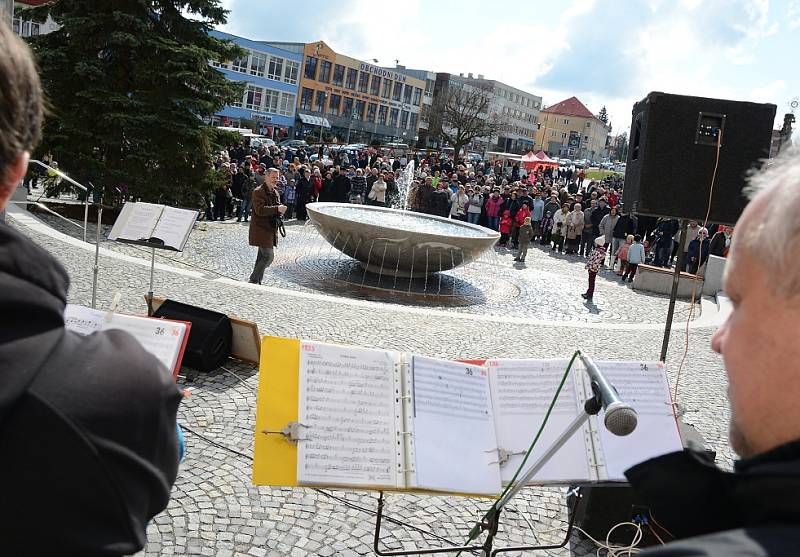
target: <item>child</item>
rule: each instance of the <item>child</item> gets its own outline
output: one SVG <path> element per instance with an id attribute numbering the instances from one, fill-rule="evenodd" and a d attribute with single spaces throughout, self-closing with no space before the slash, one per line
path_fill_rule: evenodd
<path id="1" fill-rule="evenodd" d="M 620 268 L 617 272 L 617 276 L 622 276 L 627 269 L 628 265 L 628 253 L 629 249 L 632 244 L 634 239 L 634 235 L 628 235 L 626 238 L 626 242 L 619 247 L 617 251 L 616 256 L 620 262 Z"/>
<path id="2" fill-rule="evenodd" d="M 529 216 L 524 219 L 522 226 L 519 229 L 518 241 L 519 249 L 517 257 L 514 259 L 515 261 L 524 262 L 526 257 L 530 242 L 533 236 L 533 229 L 531 223 L 531 217 Z"/>
<path id="3" fill-rule="evenodd" d="M 595 246 L 587 261 L 586 266 L 588 273 L 588 288 L 586 293 L 582 294 L 583 298 L 590 302 L 592 301 L 597 273 L 598 273 L 603 264 L 606 252 L 605 241 L 605 236 L 600 236 L 594 240 Z"/>
<path id="4" fill-rule="evenodd" d="M 553 223 L 553 219 L 550 211 L 546 211 L 544 215 L 543 219 L 541 223 L 541 234 L 540 245 L 547 245 L 550 243 L 552 231 Z"/>
<path id="5" fill-rule="evenodd" d="M 634 238 L 634 242 L 630 247 L 627 254 L 628 262 L 627 268 L 621 279 L 623 282 L 627 279 L 629 283 L 633 282 L 639 264 L 644 263 L 645 257 L 644 247 L 641 242 L 642 236 L 637 234 Z"/>
<path id="6" fill-rule="evenodd" d="M 510 236 L 513 221 L 511 217 L 510 210 L 505 210 L 500 221 L 499 228 L 501 235 L 499 246 L 504 248 L 507 244 Z"/>
<path id="7" fill-rule="evenodd" d="M 290 179 L 286 185 L 282 197 L 282 202 L 287 208 L 283 216 L 284 221 L 292 218 L 292 216 L 296 202 L 296 184 L 294 179 Z"/>
<path id="8" fill-rule="evenodd" d="M 563 222 L 555 222 L 552 232 L 552 246 L 551 251 L 555 251 L 557 250 L 560 254 L 563 250 L 564 242 L 564 237 Z"/>

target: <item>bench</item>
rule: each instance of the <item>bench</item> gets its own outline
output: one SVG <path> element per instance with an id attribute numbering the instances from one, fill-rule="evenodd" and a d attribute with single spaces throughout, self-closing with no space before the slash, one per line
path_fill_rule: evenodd
<path id="1" fill-rule="evenodd" d="M 640 264 L 632 286 L 636 290 L 667 295 L 671 293 L 673 280 L 674 270 L 645 264 Z M 695 297 L 699 299 L 702 295 L 703 283 L 703 278 L 686 272 L 681 272 L 679 282 L 677 297 L 690 299 L 692 296 L 692 290 L 696 287 Z"/>

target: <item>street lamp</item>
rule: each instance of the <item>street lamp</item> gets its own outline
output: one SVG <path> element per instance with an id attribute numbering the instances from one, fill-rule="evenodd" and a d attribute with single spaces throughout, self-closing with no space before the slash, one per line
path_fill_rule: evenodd
<path id="1" fill-rule="evenodd" d="M 323 91 L 323 95 L 322 104 L 320 107 L 320 112 L 323 116 L 325 112 L 325 107 L 327 103 L 327 99 L 328 93 Z M 321 120 L 320 125 L 320 129 L 319 142 L 322 143 L 323 141 L 323 123 Z"/>

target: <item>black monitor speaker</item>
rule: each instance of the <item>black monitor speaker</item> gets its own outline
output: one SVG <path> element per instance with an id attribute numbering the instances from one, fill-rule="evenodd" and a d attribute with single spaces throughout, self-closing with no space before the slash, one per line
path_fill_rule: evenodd
<path id="1" fill-rule="evenodd" d="M 716 171 L 709 223 L 735 224 L 748 201 L 742 192 L 749 172 L 768 157 L 776 109 L 775 105 L 677 95 L 653 92 L 633 107 L 623 198 L 626 209 L 639 214 L 701 220 L 707 215 L 712 178 L 716 164 Z"/>
<path id="2" fill-rule="evenodd" d="M 232 339 L 232 328 L 229 317 L 224 314 L 193 306 L 172 300 L 165 300 L 161 306 L 155 311 L 154 316 L 183 321 L 188 321 L 192 323 L 186 349 L 184 355 L 182 365 L 202 372 L 206 372 L 217 368 L 224 363 L 231 353 Z"/>

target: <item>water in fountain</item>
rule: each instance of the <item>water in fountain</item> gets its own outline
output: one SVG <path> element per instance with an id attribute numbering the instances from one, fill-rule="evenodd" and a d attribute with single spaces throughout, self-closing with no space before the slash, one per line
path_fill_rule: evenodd
<path id="1" fill-rule="evenodd" d="M 414 232 L 451 236 L 484 238 L 494 233 L 491 230 L 465 225 L 459 221 L 447 221 L 421 217 L 416 213 L 407 213 L 388 211 L 356 210 L 351 206 L 345 205 L 329 206 L 319 209 L 321 213 L 338 217 L 349 221 L 375 225 Z"/>
<path id="2" fill-rule="evenodd" d="M 397 205 L 393 208 L 405 209 L 407 210 L 409 206 L 409 199 L 411 188 L 414 178 L 414 172 L 415 168 L 413 159 L 410 160 L 401 174 L 396 180 L 396 185 L 399 193 Z"/>

